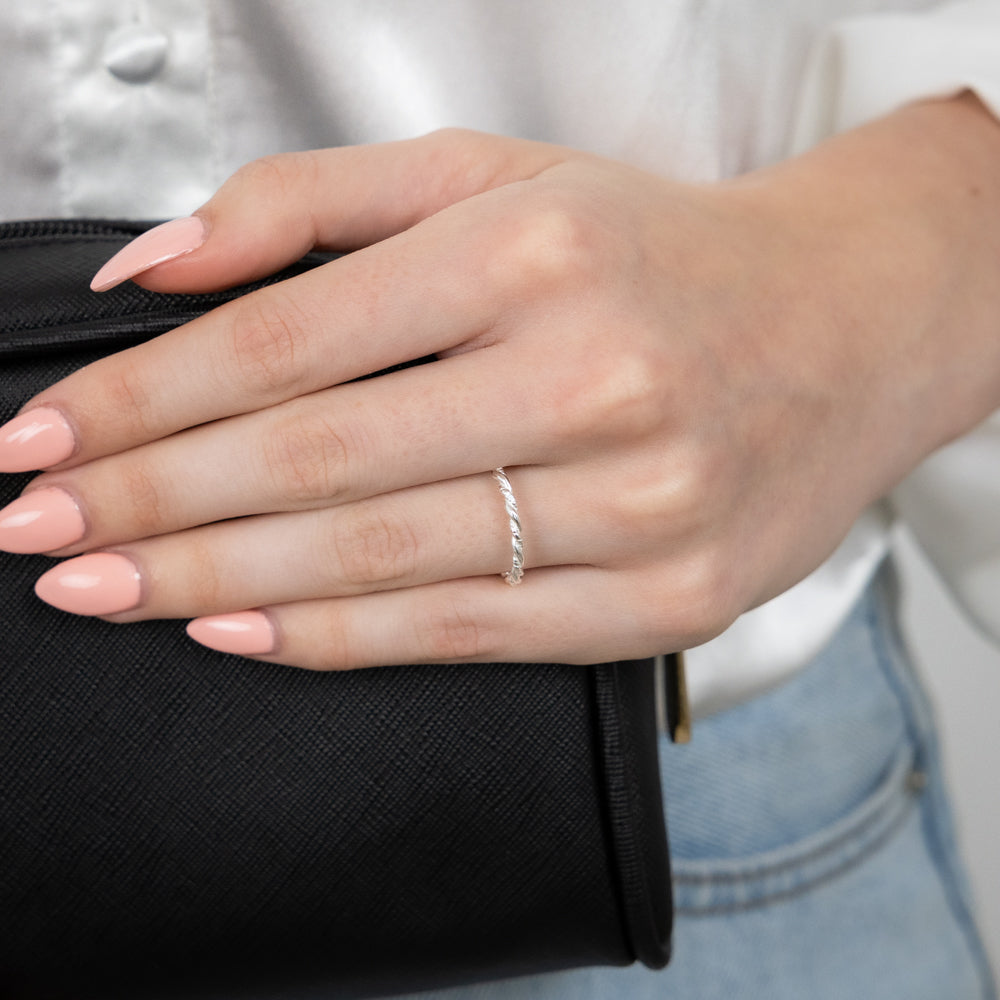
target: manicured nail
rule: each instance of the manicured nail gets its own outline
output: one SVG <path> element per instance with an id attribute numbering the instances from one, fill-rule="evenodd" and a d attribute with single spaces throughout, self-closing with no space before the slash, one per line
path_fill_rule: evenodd
<path id="1" fill-rule="evenodd" d="M 55 409 L 48 407 L 36 407 L 25 412 L 11 420 L 0 428 L 0 472 L 9 473 L 30 471 L 43 469 L 69 458 L 75 449 L 75 440 L 73 432 L 63 416 Z"/>
<path id="2" fill-rule="evenodd" d="M 85 524 L 79 508 L 73 497 L 60 488 L 41 488 L 30 491 L 0 510 L 0 550 L 13 553 L 39 553 L 53 551 L 80 540 L 85 532 Z"/>
<path id="3" fill-rule="evenodd" d="M 104 615 L 125 611 L 138 606 L 141 596 L 141 584 L 139 572 L 131 560 L 117 553 L 93 553 L 65 561 L 47 572 L 36 582 L 35 591 L 40 599 L 61 610 L 80 615 Z"/>
<path id="4" fill-rule="evenodd" d="M 274 630 L 268 617 L 260 611 L 246 611 L 236 613 L 202 617 L 189 622 L 186 630 L 189 637 L 203 645 L 218 651 L 248 656 L 269 654 L 274 650 L 275 642 Z"/>
<path id="5" fill-rule="evenodd" d="M 206 238 L 205 224 L 198 218 L 193 216 L 171 220 L 147 231 L 132 241 L 108 261 L 97 273 L 91 283 L 91 290 L 98 292 L 107 291 L 128 279 L 153 267 L 192 252 L 202 246 Z"/>

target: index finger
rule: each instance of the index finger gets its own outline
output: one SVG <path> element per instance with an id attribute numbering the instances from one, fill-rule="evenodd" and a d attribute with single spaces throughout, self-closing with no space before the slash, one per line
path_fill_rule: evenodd
<path id="1" fill-rule="evenodd" d="M 76 372 L 44 391 L 17 417 L 0 430 L 0 469 L 10 472 L 79 464 L 100 456 L 117 453 L 197 425 L 256 410 L 450 347 L 476 327 L 480 303 L 472 296 L 466 309 L 455 301 L 441 302 L 433 289 L 400 279 L 379 260 L 363 259 L 345 258 L 279 285 L 260 290 L 144 344 L 107 357 Z M 383 246 L 375 258 L 389 256 Z"/>
<path id="2" fill-rule="evenodd" d="M 0 472 L 77 465 L 99 456 L 116 453 L 203 423 L 265 407 L 462 344 L 491 324 L 498 308 L 496 275 L 483 255 L 470 252 L 469 231 L 479 223 L 502 218 L 503 207 L 488 208 L 491 193 L 505 203 L 500 191 L 488 192 L 478 217 L 463 205 L 438 211 L 445 196 L 425 179 L 398 201 L 396 224 L 412 226 L 382 241 L 303 275 L 249 294 L 159 338 L 94 363 L 37 395 L 15 419 L 0 429 Z M 275 210 L 283 235 L 268 262 L 281 264 L 281 253 L 300 253 L 302 232 L 326 245 L 353 231 L 331 219 L 344 204 L 335 196 L 323 205 L 323 219 L 293 192 L 288 195 L 295 218 Z M 520 169 L 542 169 L 555 157 L 552 147 L 517 142 L 517 150 L 528 149 Z M 506 146 L 504 167 L 491 174 L 478 170 L 476 184 L 495 186 L 514 174 Z M 212 228 L 232 243 L 243 229 L 217 212 Z M 195 257 L 214 250 L 211 238 L 203 249 L 156 269 L 193 267 Z M 370 153 L 377 164 L 391 157 L 382 147 Z M 468 177 L 457 195 L 468 198 Z M 412 225 L 424 210 L 436 213 Z M 266 244 L 269 229 L 254 238 Z M 351 190 L 356 193 L 362 182 L 356 178 Z M 367 182 L 376 184 L 384 169 Z M 400 147 L 393 156 L 410 155 Z"/>

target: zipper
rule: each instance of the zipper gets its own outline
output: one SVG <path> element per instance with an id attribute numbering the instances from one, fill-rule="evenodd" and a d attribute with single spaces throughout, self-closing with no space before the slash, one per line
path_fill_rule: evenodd
<path id="1" fill-rule="evenodd" d="M 47 239 L 57 239 L 64 238 L 74 240 L 83 237 L 122 237 L 127 239 L 139 235 L 156 223 L 152 222 L 82 219 L 67 218 L 15 221 L 0 223 L 0 241 Z"/>
<path id="2" fill-rule="evenodd" d="M 123 286 L 97 298 L 86 287 L 89 271 L 80 275 L 80 258 L 74 246 L 106 244 L 108 254 L 146 231 L 153 222 L 88 219 L 49 219 L 0 223 L 0 251 L 10 251 L 13 271 L 0 270 L 0 357 L 14 358 L 69 348 L 118 350 L 160 335 L 248 292 L 291 277 L 335 259 L 339 255 L 313 251 L 283 271 L 246 286 L 196 295 L 156 294 L 131 286 Z M 33 319 L 29 299 L 26 307 L 11 274 L 27 266 L 36 266 L 43 287 L 51 283 L 54 300 L 52 309 Z M 35 248 L 37 264 L 25 265 L 17 253 L 24 248 Z M 64 266 L 72 277 L 58 278 Z M 29 284 L 35 275 L 28 273 Z"/>

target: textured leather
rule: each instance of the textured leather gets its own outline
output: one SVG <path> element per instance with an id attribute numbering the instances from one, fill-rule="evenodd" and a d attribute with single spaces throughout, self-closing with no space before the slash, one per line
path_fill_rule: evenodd
<path id="1" fill-rule="evenodd" d="M 388 667 L 356 672 L 314 674 L 212 652 L 187 640 L 179 621 L 118 625 L 62 614 L 33 597 L 33 583 L 51 559 L 0 554 L 0 993 L 4 998 L 293 997 L 326 989 L 332 998 L 364 997 L 584 964 L 666 963 L 672 922 L 668 862 L 657 764 L 651 664 L 647 660 L 582 667 L 547 664 Z M 161 296 L 127 285 L 98 297 L 86 289 L 95 268 L 142 228 L 133 224 L 59 222 L 0 225 L 0 419 L 7 420 L 30 395 L 93 358 L 170 328 L 245 289 L 216 296 Z M 0 503 L 14 499 L 30 476 L 0 476 Z"/>

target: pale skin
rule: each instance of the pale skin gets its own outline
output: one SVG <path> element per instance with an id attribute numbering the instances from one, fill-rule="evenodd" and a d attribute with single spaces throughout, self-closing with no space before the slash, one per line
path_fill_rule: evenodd
<path id="1" fill-rule="evenodd" d="M 886 492 L 931 451 L 973 426 L 1000 404 L 1000 127 L 972 96 L 915 104 L 775 167 L 720 185 L 688 186 L 558 147 L 450 131 L 403 143 L 295 154 L 251 164 L 199 212 L 210 234 L 202 249 L 146 272 L 139 280 L 155 290 L 193 292 L 232 285 L 280 268 L 311 248 L 364 249 L 281 286 L 258 292 L 176 331 L 76 372 L 25 405 L 59 409 L 75 432 L 77 452 L 28 487 L 57 486 L 75 498 L 87 525 L 84 539 L 55 553 L 67 557 L 99 549 L 126 554 L 141 574 L 141 603 L 110 619 L 184 618 L 261 608 L 274 629 L 274 648 L 259 659 L 320 670 L 400 663 L 510 660 L 592 662 L 690 648 L 804 577 L 836 547 L 862 509 Z M 514 589 L 499 578 L 511 561 L 507 519 L 490 468 L 507 467 L 524 521 L 526 580 Z M 349 385 L 347 380 L 431 353 L 437 363 Z"/>

